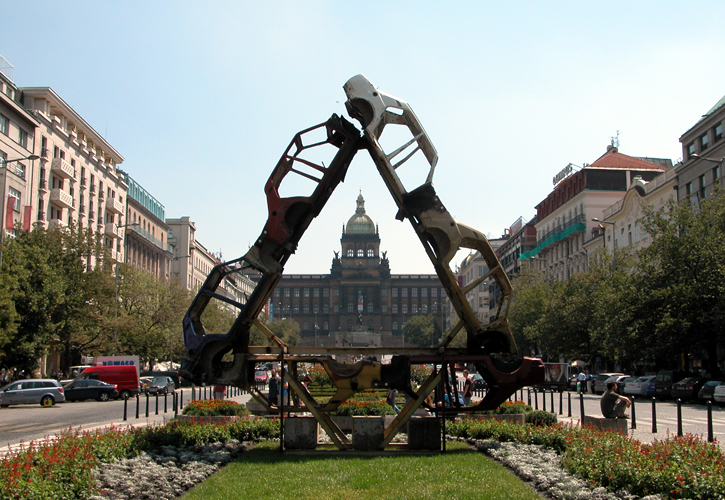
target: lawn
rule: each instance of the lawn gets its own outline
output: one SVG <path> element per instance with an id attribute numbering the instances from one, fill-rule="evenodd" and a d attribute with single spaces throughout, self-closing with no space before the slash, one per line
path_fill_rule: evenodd
<path id="1" fill-rule="evenodd" d="M 463 499 L 540 500 L 540 496 L 508 470 L 482 453 L 472 450 L 465 443 L 447 443 L 447 453 L 402 453 L 394 452 L 365 454 L 352 452 L 286 452 L 280 455 L 278 442 L 261 443 L 193 489 L 182 498 L 186 500 L 217 500 L 241 498 L 315 500 L 333 498 L 337 500 L 388 499 L 412 498 L 425 499 L 456 498 Z"/>

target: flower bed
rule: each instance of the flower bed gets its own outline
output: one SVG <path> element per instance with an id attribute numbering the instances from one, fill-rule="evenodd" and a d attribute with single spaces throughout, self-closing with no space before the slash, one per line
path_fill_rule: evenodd
<path id="1" fill-rule="evenodd" d="M 209 399 L 191 401 L 183 409 L 182 414 L 190 416 L 201 417 L 232 416 L 249 416 L 250 413 L 246 406 L 231 400 Z"/>
<path id="2" fill-rule="evenodd" d="M 627 489 L 631 494 L 643 496 L 657 494 L 665 498 L 725 498 L 725 456 L 717 443 L 710 443 L 691 435 L 647 443 L 612 432 L 605 432 L 594 429 L 560 425 L 548 426 L 520 425 L 483 419 L 461 419 L 448 425 L 447 430 L 450 435 L 473 440 L 488 440 L 538 445 L 556 451 L 561 458 L 561 466 L 579 478 L 612 491 Z"/>

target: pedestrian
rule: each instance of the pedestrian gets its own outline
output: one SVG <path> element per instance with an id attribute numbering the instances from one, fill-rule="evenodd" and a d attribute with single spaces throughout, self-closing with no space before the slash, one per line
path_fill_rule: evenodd
<path id="1" fill-rule="evenodd" d="M 308 384 L 313 381 L 312 380 L 310 376 L 306 374 L 303 378 L 301 382 L 301 385 L 306 389 L 308 388 Z"/>
<path id="2" fill-rule="evenodd" d="M 218 399 L 221 400 L 225 399 L 226 387 L 226 386 L 218 384 L 214 386 L 214 399 Z"/>
<path id="3" fill-rule="evenodd" d="M 288 406 L 290 401 L 289 398 L 289 385 L 287 380 L 282 378 L 281 391 L 282 400 L 284 405 Z"/>
<path id="4" fill-rule="evenodd" d="M 279 398 L 280 380 L 275 369 L 271 369 L 271 376 L 269 382 L 269 401 L 273 404 L 279 404 Z"/>
<path id="5" fill-rule="evenodd" d="M 629 418 L 625 413 L 626 408 L 631 407 L 631 401 L 627 397 L 619 395 L 616 391 L 617 389 L 617 384 L 614 380 L 607 383 L 607 391 L 605 392 L 600 400 L 600 406 L 602 414 L 606 418 Z"/>
<path id="6" fill-rule="evenodd" d="M 390 389 L 386 397 L 386 403 L 387 403 L 392 407 L 396 414 L 401 412 L 399 411 L 402 411 L 397 407 L 396 402 L 396 400 L 398 392 L 396 389 Z"/>
<path id="7" fill-rule="evenodd" d="M 577 376 L 577 392 L 578 394 L 582 394 L 582 390 L 584 389 L 584 385 L 586 381 L 587 377 L 583 370 Z"/>
<path id="8" fill-rule="evenodd" d="M 466 369 L 464 369 L 463 374 L 464 381 L 462 394 L 464 402 L 464 406 L 470 406 L 472 394 L 473 394 L 472 387 L 472 381 L 469 376 L 469 371 Z"/>

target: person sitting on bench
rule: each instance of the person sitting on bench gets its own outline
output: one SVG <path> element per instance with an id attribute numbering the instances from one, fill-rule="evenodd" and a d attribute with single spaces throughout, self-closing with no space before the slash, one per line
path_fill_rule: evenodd
<path id="1" fill-rule="evenodd" d="M 617 385 L 616 381 L 609 381 L 607 384 L 607 390 L 603 395 L 600 401 L 600 405 L 603 416 L 607 418 L 628 418 L 625 414 L 625 409 L 631 406 L 631 401 L 626 397 L 620 395 L 616 393 Z"/>

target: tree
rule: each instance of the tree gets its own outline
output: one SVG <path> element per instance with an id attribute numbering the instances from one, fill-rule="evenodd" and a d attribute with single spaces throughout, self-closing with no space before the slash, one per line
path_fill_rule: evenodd
<path id="1" fill-rule="evenodd" d="M 441 336 L 441 331 L 437 324 L 433 313 L 426 316 L 420 315 L 412 316 L 405 324 L 403 330 L 406 344 L 411 344 L 418 347 L 428 347 L 436 343 Z"/>
<path id="2" fill-rule="evenodd" d="M 153 275 L 128 264 L 118 264 L 116 268 L 117 276 L 115 280 L 118 291 L 117 311 L 113 311 L 114 317 L 113 326 L 115 341 L 107 347 L 106 351 L 111 349 L 118 354 L 130 354 L 137 355 L 142 359 L 148 361 L 159 359 L 178 360 L 183 356 L 184 350 L 183 341 L 182 320 L 189 303 L 189 294 L 179 286 L 176 281 L 165 282 L 159 280 Z"/>
<path id="3" fill-rule="evenodd" d="M 717 344 L 724 340 L 725 324 L 725 195 L 720 188 L 714 190 L 712 197 L 698 202 L 690 199 L 679 202 L 671 201 L 662 211 L 647 210 L 643 226 L 652 239 L 651 244 L 640 252 L 640 267 L 638 271 L 638 293 L 642 300 L 635 325 L 640 335 L 648 340 L 649 349 L 654 358 L 671 360 L 680 357 L 687 363 L 688 354 L 706 353 L 705 367 L 712 375 L 720 372 L 717 362 Z"/>
<path id="4" fill-rule="evenodd" d="M 86 266 L 93 258 L 102 259 L 102 248 L 95 232 L 72 225 L 63 230 L 58 229 L 48 230 L 38 227 L 29 232 L 17 228 L 17 237 L 2 244 L 3 260 L 0 274 L 12 276 L 12 299 L 20 319 L 17 330 L 5 353 L 4 364 L 31 371 L 37 367 L 37 360 L 47 353 L 51 345 L 60 347 L 68 364 L 74 348 L 80 343 L 85 342 L 84 327 L 89 322 L 88 305 L 99 298 L 92 295 L 103 280 L 101 273 L 86 273 Z"/>

